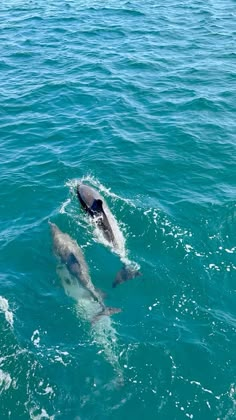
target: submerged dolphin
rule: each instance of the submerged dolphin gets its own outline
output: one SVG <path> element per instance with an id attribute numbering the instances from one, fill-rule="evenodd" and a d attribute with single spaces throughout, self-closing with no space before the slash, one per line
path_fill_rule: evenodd
<path id="1" fill-rule="evenodd" d="M 107 362 L 111 365 L 118 376 L 114 382 L 118 385 L 123 385 L 124 381 L 123 373 L 123 369 L 120 363 L 120 351 L 117 337 L 117 333 L 113 324 L 113 321 L 109 314 L 120 312 L 120 309 L 112 308 L 106 308 L 100 295 L 93 285 L 90 278 L 88 268 L 81 250 L 75 241 L 68 235 L 61 232 L 56 225 L 51 223 L 51 228 L 53 239 L 55 252 L 63 264 L 58 265 L 57 269 L 57 273 L 60 279 L 66 294 L 73 299 L 76 305 L 75 307 L 78 317 L 92 324 L 88 334 L 91 334 L 91 341 L 102 349 L 98 354 L 102 353 Z M 72 258 L 70 254 L 74 255 Z"/>
<path id="2" fill-rule="evenodd" d="M 103 316 L 107 315 L 111 315 L 122 311 L 118 308 L 106 307 L 103 301 L 101 294 L 97 291 L 92 282 L 89 273 L 88 267 L 81 249 L 78 245 L 68 234 L 64 233 L 53 223 L 49 222 L 51 227 L 51 231 L 53 239 L 54 250 L 55 254 L 59 257 L 61 261 L 66 267 L 68 272 L 72 279 L 76 280 L 82 288 L 85 293 L 86 291 L 86 298 L 92 300 L 98 304 L 96 307 L 98 310 L 92 319 L 96 320 Z M 69 277 L 66 281 L 70 282 Z"/>
<path id="3" fill-rule="evenodd" d="M 100 194 L 100 193 L 93 188 L 87 185 L 83 184 L 79 184 L 77 187 L 77 195 L 83 209 L 95 220 L 98 227 L 103 234 L 105 238 L 113 247 L 119 253 L 119 240 L 117 237 L 116 231 L 113 229 L 114 223 L 113 217 L 104 199 Z M 130 279 L 140 276 L 142 274 L 130 265 L 125 264 L 122 268 L 117 274 L 112 286 L 115 287 L 120 284 Z"/>

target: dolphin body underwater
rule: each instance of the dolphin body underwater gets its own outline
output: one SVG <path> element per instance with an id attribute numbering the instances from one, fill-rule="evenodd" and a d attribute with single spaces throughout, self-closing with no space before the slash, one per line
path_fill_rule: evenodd
<path id="1" fill-rule="evenodd" d="M 76 304 L 75 308 L 79 318 L 90 323 L 91 328 L 89 332 L 91 335 L 91 341 L 101 348 L 101 352 L 106 361 L 112 366 L 117 376 L 114 380 L 114 385 L 120 386 L 124 384 L 124 374 L 123 369 L 120 363 L 120 353 L 119 344 L 117 338 L 117 333 L 115 329 L 110 315 L 120 312 L 122 309 L 116 308 L 106 307 L 99 291 L 93 285 L 90 277 L 88 267 L 81 249 L 73 239 L 69 235 L 64 233 L 54 224 L 49 222 L 51 227 L 55 255 L 59 258 L 60 263 L 57 267 L 57 273 L 60 279 L 66 294 L 73 299 Z"/>
<path id="2" fill-rule="evenodd" d="M 109 244 L 117 251 L 119 246 L 119 242 L 114 229 L 112 227 L 112 215 L 107 204 L 102 196 L 93 188 L 87 185 L 83 184 L 79 184 L 77 187 L 77 195 L 80 203 L 83 209 L 88 213 L 91 218 L 95 220 L 98 227 Z M 122 283 L 130 279 L 140 276 L 141 274 L 139 271 L 128 265 L 124 264 L 121 270 L 117 274 L 112 284 L 112 287 L 116 287 L 117 285 Z"/>
<path id="3" fill-rule="evenodd" d="M 89 270 L 82 251 L 76 242 L 68 234 L 64 233 L 53 223 L 49 222 L 53 240 L 54 251 L 67 270 L 68 276 L 64 277 L 63 283 L 65 289 L 70 290 L 76 289 L 76 297 L 79 301 L 80 298 L 94 302 L 92 313 L 90 319 L 92 321 L 96 321 L 103 316 L 109 316 L 113 314 L 121 312 L 121 308 L 105 307 L 101 293 L 94 287 L 89 274 Z M 74 298 L 73 294 L 71 294 Z"/>

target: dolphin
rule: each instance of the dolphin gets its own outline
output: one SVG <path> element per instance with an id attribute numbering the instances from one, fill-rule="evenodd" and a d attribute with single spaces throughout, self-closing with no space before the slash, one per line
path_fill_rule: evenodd
<path id="1" fill-rule="evenodd" d="M 91 327 L 90 333 L 92 342 L 101 348 L 98 354 L 102 353 L 107 362 L 111 365 L 118 376 L 115 382 L 119 386 L 124 384 L 124 380 L 123 369 L 120 363 L 120 352 L 116 329 L 114 327 L 112 318 L 108 315 L 122 311 L 116 308 L 111 308 L 105 307 L 100 294 L 94 287 L 91 281 L 87 264 L 81 250 L 75 241 L 68 235 L 64 233 L 54 224 L 50 223 L 55 253 L 63 263 L 57 266 L 57 273 L 60 279 L 66 294 L 73 299 L 76 304 L 75 308 L 78 316 L 82 319 L 90 323 Z"/>
<path id="2" fill-rule="evenodd" d="M 118 233 L 118 229 L 115 229 L 115 220 L 106 202 L 99 192 L 93 188 L 85 184 L 82 183 L 77 185 L 77 195 L 82 207 L 96 223 L 99 229 L 102 233 L 105 238 L 108 242 L 119 255 L 123 261 L 126 261 L 121 270 L 117 274 L 115 279 L 112 285 L 113 288 L 120 284 L 125 282 L 130 279 L 140 276 L 142 274 L 125 258 L 125 248 L 119 249 L 119 240 Z"/>
<path id="3" fill-rule="evenodd" d="M 61 263 L 65 265 L 68 272 L 70 276 L 66 280 L 70 283 L 70 278 L 77 281 L 82 288 L 85 293 L 86 291 L 86 298 L 92 300 L 98 304 L 99 311 L 93 316 L 93 321 L 97 320 L 102 316 L 110 315 L 121 312 L 121 309 L 117 308 L 110 307 L 106 307 L 103 301 L 101 293 L 95 288 L 92 282 L 89 274 L 89 270 L 82 251 L 78 245 L 68 234 L 64 233 L 60 230 L 56 224 L 49 222 L 51 229 L 52 236 L 53 240 L 54 251 L 61 261 Z"/>
<path id="4" fill-rule="evenodd" d="M 89 186 L 84 184 L 77 185 L 77 195 L 80 202 L 83 208 L 92 218 L 96 218 L 97 225 L 102 232 L 106 240 L 110 243 L 115 247 L 117 246 L 117 240 L 115 239 L 115 235 L 111 226 L 111 221 L 108 220 L 108 206 L 103 198 L 96 190 Z"/>

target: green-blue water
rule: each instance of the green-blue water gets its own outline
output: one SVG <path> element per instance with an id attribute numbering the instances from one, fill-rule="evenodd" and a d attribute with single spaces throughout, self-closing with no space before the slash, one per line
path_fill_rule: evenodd
<path id="1" fill-rule="evenodd" d="M 67 420 L 144 419 L 234 419 L 236 415 L 236 243 L 236 141 L 235 105 L 236 101 L 236 10 L 234 0 L 165 1 L 86 0 L 56 1 L 2 0 L 0 6 L 0 161 L 1 165 L 0 318 L 0 419 L 63 419 Z M 116 366 L 105 354 L 106 335 L 102 344 L 92 333 L 92 327 L 79 316 L 78 303 L 66 295 L 58 277 L 48 222 L 49 218 L 74 238 L 83 249 L 94 284 L 107 293 L 106 304 L 122 308 L 123 312 L 112 317 L 111 324 L 116 336 L 112 357 L 118 361 L 123 380 L 119 382 Z M 111 284 L 122 263 L 117 255 L 100 243 L 81 211 L 74 193 L 75 181 L 82 178 L 99 190 L 106 200 L 117 221 L 126 242 L 126 257 L 140 265 L 142 276 L 112 289 Z"/>

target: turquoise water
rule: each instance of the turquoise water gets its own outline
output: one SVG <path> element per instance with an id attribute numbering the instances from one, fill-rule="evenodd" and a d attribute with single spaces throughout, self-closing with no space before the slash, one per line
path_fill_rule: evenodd
<path id="1" fill-rule="evenodd" d="M 99 0 L 43 1 L 3 0 L 0 5 L 0 82 L 1 186 L 0 369 L 0 419 L 7 419 L 144 419 L 234 419 L 236 407 L 236 312 L 235 307 L 236 257 L 236 180 L 235 105 L 236 101 L 235 56 L 236 19 L 235 2 L 231 0 L 166 2 L 144 1 Z M 113 316 L 109 325 L 114 339 L 108 348 L 109 334 L 94 333 L 93 327 L 80 316 L 79 303 L 66 294 L 58 275 L 48 223 L 49 219 L 74 238 L 83 249 L 94 284 L 105 292 L 107 304 L 122 308 L 122 313 Z M 142 276 L 112 289 L 111 284 L 122 263 L 119 255 L 103 244 L 81 211 L 75 195 L 75 183 L 81 178 L 101 192 L 116 219 L 123 239 L 125 257 L 139 265 Z"/>

